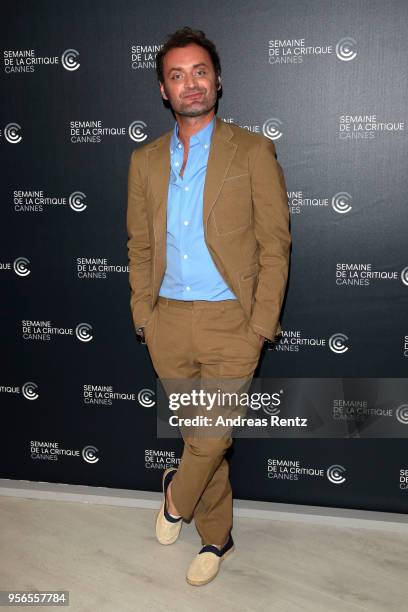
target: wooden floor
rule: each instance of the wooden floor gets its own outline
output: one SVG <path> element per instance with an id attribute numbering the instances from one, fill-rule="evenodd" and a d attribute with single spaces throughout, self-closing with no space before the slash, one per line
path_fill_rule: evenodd
<path id="1" fill-rule="evenodd" d="M 343 528 L 302 523 L 263 520 L 234 517 L 235 552 L 221 564 L 220 572 L 214 581 L 203 587 L 191 587 L 185 580 L 186 569 L 200 547 L 200 540 L 193 522 L 184 523 L 178 541 L 171 546 L 162 546 L 155 540 L 154 529 L 156 510 L 60 501 L 0 497 L 0 590 L 70 590 L 70 612 L 143 612 L 255 611 L 286 612 L 351 612 L 355 611 L 402 612 L 408 609 L 408 535 L 369 529 Z M 37 606 L 29 610 L 44 610 Z"/>

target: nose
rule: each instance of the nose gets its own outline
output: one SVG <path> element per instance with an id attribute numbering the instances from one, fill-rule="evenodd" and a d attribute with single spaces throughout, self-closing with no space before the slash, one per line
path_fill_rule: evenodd
<path id="1" fill-rule="evenodd" d="M 188 74 L 185 76 L 184 83 L 186 89 L 191 89 L 196 87 L 196 80 L 194 75 L 188 75 Z"/>

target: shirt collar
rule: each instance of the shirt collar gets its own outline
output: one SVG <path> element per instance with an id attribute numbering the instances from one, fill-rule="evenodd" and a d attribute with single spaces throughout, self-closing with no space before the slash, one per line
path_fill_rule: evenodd
<path id="1" fill-rule="evenodd" d="M 190 146 L 198 142 L 202 145 L 207 149 L 211 143 L 211 138 L 215 123 L 215 115 L 211 122 L 204 127 L 196 133 L 190 137 Z M 178 125 L 176 120 L 174 127 L 171 139 L 171 152 L 173 152 L 179 143 L 183 146 L 183 143 L 179 140 L 178 135 Z"/>

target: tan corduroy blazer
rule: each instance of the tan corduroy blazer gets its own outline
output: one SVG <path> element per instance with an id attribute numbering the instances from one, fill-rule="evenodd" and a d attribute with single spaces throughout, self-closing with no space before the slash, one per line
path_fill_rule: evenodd
<path id="1" fill-rule="evenodd" d="M 287 191 L 282 169 L 276 159 L 274 143 L 266 137 L 225 122 L 216 117 L 209 154 L 203 196 L 203 222 L 205 242 L 218 270 L 240 302 L 254 331 L 272 340 L 282 331 L 279 317 L 287 282 L 291 240 Z M 170 171 L 170 144 L 173 128 L 159 138 L 134 150 L 131 154 L 128 179 L 127 229 L 128 233 L 129 277 L 131 292 L 130 306 L 135 327 L 144 326 L 151 315 L 157 299 L 166 267 L 166 239 L 167 199 Z"/>

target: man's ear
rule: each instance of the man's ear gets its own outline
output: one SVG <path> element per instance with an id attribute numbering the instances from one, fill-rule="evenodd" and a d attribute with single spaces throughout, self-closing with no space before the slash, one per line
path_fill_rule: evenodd
<path id="1" fill-rule="evenodd" d="M 222 76 L 218 75 L 218 85 L 217 90 L 220 90 L 221 88 L 221 77 Z"/>
<path id="2" fill-rule="evenodd" d="M 160 82 L 159 81 L 160 90 L 162 97 L 166 100 L 168 100 L 168 98 L 165 93 L 164 88 L 164 84 Z"/>

